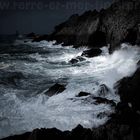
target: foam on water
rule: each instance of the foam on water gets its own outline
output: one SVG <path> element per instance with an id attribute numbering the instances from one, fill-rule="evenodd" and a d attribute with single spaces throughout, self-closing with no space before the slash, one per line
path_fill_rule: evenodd
<path id="1" fill-rule="evenodd" d="M 70 130 L 80 124 L 88 128 L 97 127 L 105 123 L 109 119 L 108 117 L 114 110 L 110 105 L 104 104 L 94 104 L 92 100 L 94 100 L 87 97 L 76 97 L 80 91 L 88 92 L 96 96 L 97 96 L 100 85 L 104 84 L 108 86 L 111 92 L 104 97 L 114 100 L 116 102 L 120 101 L 118 95 L 114 94 L 114 90 L 113 87 L 116 82 L 126 76 L 132 75 L 135 71 L 137 67 L 137 63 L 140 58 L 139 49 L 135 46 L 130 46 L 122 43 L 122 49 L 116 51 L 110 55 L 107 52 L 105 48 L 102 50 L 106 51 L 100 56 L 93 58 L 87 58 L 84 62 L 73 65 L 67 62 L 71 59 L 81 55 L 81 54 L 86 48 L 79 49 L 75 49 L 70 47 L 65 48 L 60 45 L 54 45 L 54 42 L 48 42 L 44 42 L 36 43 L 28 42 L 25 44 L 44 47 L 52 52 L 44 55 L 34 54 L 28 56 L 34 58 L 38 61 L 34 63 L 27 62 L 11 61 L 10 60 L 10 64 L 14 65 L 14 70 L 22 72 L 23 74 L 27 76 L 27 80 L 23 84 L 23 88 L 26 84 L 26 89 L 17 89 L 1 87 L 1 91 L 5 93 L 0 95 L 0 138 L 5 137 L 10 135 L 19 134 L 27 131 L 31 131 L 36 128 L 50 128 L 55 127 L 62 130 Z M 62 83 L 67 84 L 66 89 L 63 93 L 49 97 L 43 94 L 42 89 L 40 93 L 40 94 L 29 97 L 24 96 L 32 93 L 37 86 L 40 92 L 40 87 L 45 90 L 46 90 L 54 84 L 58 80 Z M 44 81 L 44 79 L 50 84 L 44 89 L 45 83 L 44 82 L 43 86 L 39 83 Z M 107 114 L 102 118 L 96 117 L 101 113 Z M 32 75 L 36 78 L 30 79 L 30 75 Z M 27 86 L 32 84 L 32 86 Z M 22 42 L 18 42 L 19 44 Z"/>

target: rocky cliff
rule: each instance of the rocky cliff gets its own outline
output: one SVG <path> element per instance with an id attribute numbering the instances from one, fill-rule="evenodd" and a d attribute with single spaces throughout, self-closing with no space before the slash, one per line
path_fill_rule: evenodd
<path id="1" fill-rule="evenodd" d="M 53 40 L 57 40 L 58 43 L 64 43 L 64 45 L 74 45 L 75 47 L 82 46 L 99 47 L 103 46 L 107 44 L 110 44 L 113 49 L 117 47 L 121 42 L 128 42 L 134 44 L 140 44 L 140 0 L 119 0 L 112 4 L 109 8 L 105 10 L 103 9 L 99 12 L 95 10 L 86 12 L 82 15 L 81 16 L 77 15 L 78 14 L 72 16 L 65 22 L 55 27 L 55 31 L 46 39 Z"/>

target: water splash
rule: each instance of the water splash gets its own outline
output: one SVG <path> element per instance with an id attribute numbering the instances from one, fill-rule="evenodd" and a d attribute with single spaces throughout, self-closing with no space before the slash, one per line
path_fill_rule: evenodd
<path id="1" fill-rule="evenodd" d="M 140 52 L 138 47 L 125 44 L 122 44 L 122 49 L 116 50 L 113 54 L 109 55 L 106 51 L 100 56 L 92 58 L 87 58 L 84 62 L 73 65 L 69 63 L 69 60 L 78 56 L 87 48 L 75 49 L 69 46 L 70 47 L 63 47 L 60 45 L 54 45 L 55 42 L 49 42 L 45 41 L 38 43 L 28 42 L 24 43 L 19 41 L 15 42 L 19 45 L 22 43 L 33 46 L 39 46 L 45 48 L 51 52 L 47 54 L 31 54 L 26 57 L 37 59 L 35 63 L 14 60 L 5 62 L 4 65 L 12 65 L 12 67 L 5 67 L 5 71 L 15 71 L 22 72 L 27 79 L 21 81 L 22 86 L 19 88 L 10 88 L 1 85 L 0 92 L 1 90 L 0 101 L 0 138 L 5 137 L 10 135 L 19 134 L 27 131 L 31 131 L 36 128 L 50 128 L 55 127 L 62 130 L 70 130 L 80 124 L 88 128 L 97 127 L 105 123 L 108 119 L 108 117 L 114 110 L 110 105 L 106 104 L 94 104 L 90 98 L 84 97 L 76 97 L 80 91 L 88 92 L 95 96 L 99 96 L 98 92 L 100 85 L 104 84 L 109 87 L 111 92 L 104 97 L 110 99 L 116 102 L 120 101 L 118 95 L 114 94 L 114 90 L 113 87 L 116 82 L 126 76 L 132 75 L 135 71 L 137 67 L 137 63 L 140 58 Z M 43 94 L 41 94 L 43 89 L 46 90 L 50 87 L 56 82 L 67 84 L 66 90 L 62 93 L 51 97 L 50 98 Z M 97 117 L 101 112 L 106 114 L 101 118 Z M 40 92 L 40 94 L 35 94 Z"/>

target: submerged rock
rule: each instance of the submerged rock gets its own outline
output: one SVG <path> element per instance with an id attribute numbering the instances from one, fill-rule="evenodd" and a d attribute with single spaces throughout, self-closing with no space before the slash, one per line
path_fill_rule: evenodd
<path id="1" fill-rule="evenodd" d="M 75 64 L 79 62 L 85 61 L 86 59 L 81 56 L 77 56 L 79 57 L 74 58 L 69 61 L 71 64 Z"/>
<path id="2" fill-rule="evenodd" d="M 82 53 L 82 56 L 89 57 L 89 58 L 94 57 L 101 55 L 102 51 L 103 50 L 97 49 L 89 49 L 91 50 L 87 50 Z"/>
<path id="3" fill-rule="evenodd" d="M 85 92 L 81 92 L 75 97 L 81 97 L 91 95 L 90 93 Z"/>
<path id="4" fill-rule="evenodd" d="M 61 93 L 66 89 L 64 85 L 56 84 L 54 85 L 47 90 L 49 91 L 47 91 L 43 94 L 47 94 L 45 95 L 52 97 L 50 96 L 56 95 L 60 93 Z"/>
<path id="5" fill-rule="evenodd" d="M 116 103 L 112 100 L 110 100 L 105 98 L 97 97 L 92 98 L 94 99 L 96 104 L 110 104 L 112 106 L 116 106 Z"/>
<path id="6" fill-rule="evenodd" d="M 75 64 L 79 62 L 77 59 L 72 59 L 69 61 L 71 64 Z"/>

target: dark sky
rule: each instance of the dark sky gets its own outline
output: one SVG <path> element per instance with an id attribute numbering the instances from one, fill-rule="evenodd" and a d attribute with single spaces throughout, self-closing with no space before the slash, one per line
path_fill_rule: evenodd
<path id="1" fill-rule="evenodd" d="M 41 34 L 49 33 L 53 31 L 54 26 L 66 20 L 70 16 L 73 14 L 77 13 L 81 14 L 86 11 L 88 10 L 92 10 L 96 9 L 98 10 L 104 7 L 108 7 L 114 0 L 0 0 L 0 34 L 10 34 L 15 33 L 16 29 L 17 30 L 21 33 L 25 33 L 34 32 Z"/>

